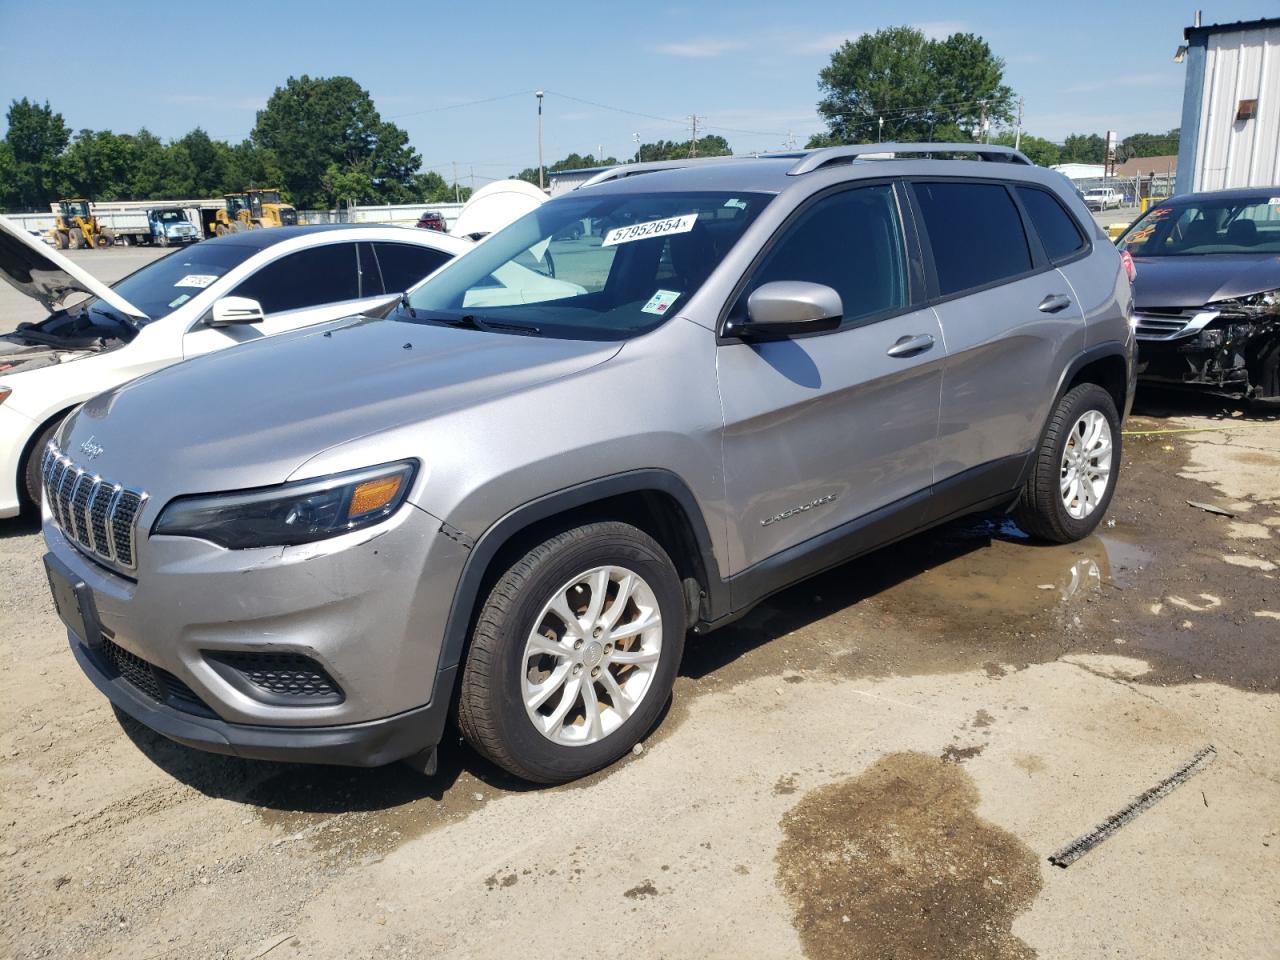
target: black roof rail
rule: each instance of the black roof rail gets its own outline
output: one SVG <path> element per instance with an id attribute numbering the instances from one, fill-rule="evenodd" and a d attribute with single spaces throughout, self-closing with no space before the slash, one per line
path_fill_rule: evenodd
<path id="1" fill-rule="evenodd" d="M 904 154 L 932 155 L 937 154 L 965 154 L 976 155 L 980 160 L 1032 165 L 1031 161 L 1022 153 L 1006 146 L 971 143 L 946 142 L 934 143 L 871 143 L 820 148 L 808 152 L 787 171 L 789 176 L 798 176 L 832 165 L 852 162 L 860 158 L 873 159 L 895 159 Z"/>

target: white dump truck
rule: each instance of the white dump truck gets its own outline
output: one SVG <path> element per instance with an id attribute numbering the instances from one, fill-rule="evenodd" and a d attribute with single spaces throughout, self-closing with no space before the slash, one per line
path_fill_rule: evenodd
<path id="1" fill-rule="evenodd" d="M 156 207 L 137 211 L 95 211 L 103 228 L 118 241 L 127 245 L 138 245 L 154 244 L 162 246 L 180 245 L 201 240 L 201 231 L 193 222 L 184 209 L 177 207 Z"/>

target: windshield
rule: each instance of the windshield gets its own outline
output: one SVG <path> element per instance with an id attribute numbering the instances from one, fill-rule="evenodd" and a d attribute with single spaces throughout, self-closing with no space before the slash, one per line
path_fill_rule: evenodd
<path id="1" fill-rule="evenodd" d="M 179 251 L 151 263 L 113 285 L 112 289 L 153 320 L 159 319 L 196 296 L 228 271 L 259 251 L 256 247 L 231 244 L 219 241 L 199 244 L 189 250 Z M 137 325 L 142 326 L 146 321 L 138 320 Z"/>
<path id="2" fill-rule="evenodd" d="M 161 222 L 168 223 L 180 222 L 186 219 L 184 215 L 179 211 L 173 210 L 165 210 L 158 213 L 158 218 Z"/>
<path id="3" fill-rule="evenodd" d="M 264 203 L 280 203 L 280 197 L 278 191 L 260 191 L 257 196 L 259 202 Z"/>
<path id="4" fill-rule="evenodd" d="M 1254 197 L 1232 197 L 1212 198 L 1186 203 L 1164 203 L 1153 208 L 1130 228 L 1118 243 L 1119 249 L 1129 251 L 1133 256 L 1152 257 L 1215 254 L 1254 254 L 1271 255 L 1280 253 L 1280 196 L 1261 195 Z"/>
<path id="5" fill-rule="evenodd" d="M 395 320 L 450 323 L 576 339 L 617 340 L 647 332 L 684 306 L 772 197 L 768 195 L 718 192 L 591 195 L 589 190 L 550 201 L 488 239 L 407 295 L 412 312 L 398 311 Z"/>

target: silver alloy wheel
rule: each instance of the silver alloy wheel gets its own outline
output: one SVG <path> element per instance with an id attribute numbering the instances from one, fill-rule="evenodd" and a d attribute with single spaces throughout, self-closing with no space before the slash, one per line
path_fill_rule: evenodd
<path id="1" fill-rule="evenodd" d="M 522 694 L 527 714 L 537 730 L 558 745 L 579 746 L 598 742 L 621 726 L 639 705 L 651 687 L 661 655 L 662 625 L 656 596 L 647 582 L 633 571 L 617 566 L 604 566 L 585 571 L 561 586 L 543 607 L 526 642 L 522 666 Z"/>
<path id="2" fill-rule="evenodd" d="M 1060 477 L 1060 492 L 1064 506 L 1070 516 L 1077 520 L 1087 518 L 1097 506 L 1106 491 L 1110 476 L 1113 446 L 1109 420 L 1098 410 L 1089 410 L 1080 417 L 1072 429 L 1063 452 Z"/>

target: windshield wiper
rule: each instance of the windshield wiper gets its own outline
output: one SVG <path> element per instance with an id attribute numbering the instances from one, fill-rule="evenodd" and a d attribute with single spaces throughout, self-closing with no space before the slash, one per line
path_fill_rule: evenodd
<path id="1" fill-rule="evenodd" d="M 541 330 L 537 326 L 526 324 L 497 320 L 483 319 L 473 314 L 464 314 L 455 317 L 449 316 L 432 316 L 425 318 L 431 321 L 455 327 L 480 331 L 511 331 L 536 336 L 541 335 Z"/>

